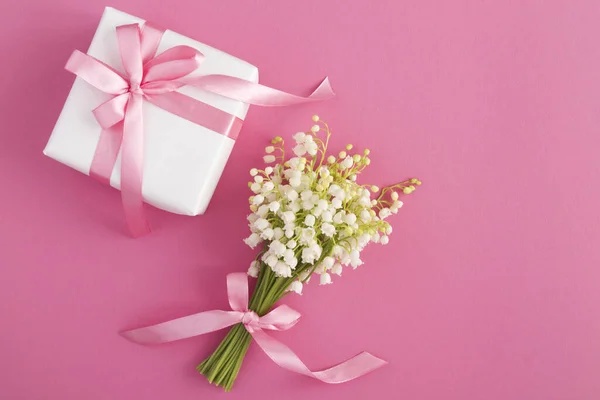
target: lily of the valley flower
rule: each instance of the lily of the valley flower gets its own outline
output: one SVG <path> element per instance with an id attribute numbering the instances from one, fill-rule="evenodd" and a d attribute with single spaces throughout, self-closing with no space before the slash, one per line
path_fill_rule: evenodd
<path id="1" fill-rule="evenodd" d="M 370 150 L 353 154 L 354 145 L 349 144 L 335 155 L 327 155 L 327 143 L 331 133 L 327 125 L 314 115 L 315 125 L 307 132 L 300 132 L 293 135 L 292 157 L 285 160 L 284 141 L 278 136 L 265 149 L 264 161 L 269 164 L 262 170 L 258 168 L 251 169 L 249 187 L 253 194 L 250 200 L 252 213 L 247 218 L 252 232 L 244 241 L 248 246 L 255 248 L 265 242 L 260 259 L 252 263 L 248 271 L 249 276 L 258 276 L 261 264 L 273 271 L 278 278 L 289 279 L 286 291 L 300 293 L 312 274 L 319 274 L 320 284 L 332 284 L 332 275 L 342 276 L 343 266 L 357 267 L 363 264 L 360 254 L 369 243 L 387 244 L 393 227 L 385 220 L 397 213 L 403 204 L 399 199 L 399 193 L 409 194 L 421 183 L 418 179 L 412 179 L 393 186 L 381 188 L 375 185 L 360 185 L 357 176 L 370 164 Z M 319 137 L 325 130 L 327 138 Z"/>

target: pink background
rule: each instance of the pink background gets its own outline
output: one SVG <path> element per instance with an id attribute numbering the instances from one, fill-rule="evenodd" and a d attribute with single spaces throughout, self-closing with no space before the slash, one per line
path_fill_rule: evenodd
<path id="1" fill-rule="evenodd" d="M 261 82 L 297 93 L 313 87 L 325 74 L 330 76 L 339 97 L 327 103 L 283 109 L 253 108 L 206 216 L 194 218 L 176 216 L 153 209 L 149 212 L 156 233 L 135 241 L 124 235 L 119 193 L 41 155 L 74 77 L 61 69 L 72 49 L 87 49 L 105 4 L 99 0 L 5 1 L 0 2 L 0 122 L 0 326 L 0 397 L 4 399 L 247 399 L 272 398 L 301 399 L 597 399 L 600 394 L 600 229 L 599 225 L 600 67 L 600 6 L 597 1 L 306 1 L 115 0 L 113 6 L 211 44 L 261 67 Z M 234 391 L 228 395 L 208 385 L 193 367 L 214 349 L 223 332 L 152 348 L 133 345 L 118 336 L 117 331 L 226 305 L 225 273 L 245 269 L 254 254 L 240 240 L 247 235 L 247 171 L 258 163 L 267 138 L 308 128 L 314 111 L 334 127 L 333 150 L 349 142 L 372 149 L 374 162 L 362 180 L 385 184 L 417 175 L 425 184 L 405 202 L 390 245 L 366 250 L 366 265 L 328 287 L 310 286 L 303 296 L 288 299 L 305 317 L 293 330 L 279 334 L 313 368 L 325 367 L 366 349 L 391 361 L 389 366 L 352 383 L 330 386 L 281 370 L 255 347 L 251 348 Z"/>

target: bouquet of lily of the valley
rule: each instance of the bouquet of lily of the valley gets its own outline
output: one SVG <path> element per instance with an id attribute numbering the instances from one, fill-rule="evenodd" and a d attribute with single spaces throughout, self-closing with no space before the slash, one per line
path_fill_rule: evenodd
<path id="1" fill-rule="evenodd" d="M 244 241 L 252 248 L 261 248 L 251 265 L 247 274 L 258 279 L 247 308 L 260 316 L 267 314 L 282 297 L 291 292 L 301 294 L 303 287 L 314 277 L 321 285 L 332 284 L 332 275 L 341 276 L 344 266 L 359 267 L 362 263 L 360 256 L 362 250 L 370 243 L 387 244 L 393 227 L 386 219 L 399 211 L 403 204 L 398 193 L 409 194 L 421 183 L 418 179 L 412 179 L 384 188 L 359 183 L 358 176 L 370 163 L 369 149 L 354 154 L 351 143 L 335 156 L 326 154 L 331 133 L 327 124 L 313 115 L 314 126 L 307 132 L 299 132 L 293 136 L 292 156 L 286 158 L 287 149 L 282 137 L 275 137 L 267 148 L 264 160 L 267 165 L 264 169 L 252 169 L 249 187 L 253 194 L 249 199 L 251 213 L 248 218 L 251 235 Z M 230 391 L 252 339 L 246 323 L 239 323 L 233 327 L 212 355 L 196 368 L 211 382 Z"/>

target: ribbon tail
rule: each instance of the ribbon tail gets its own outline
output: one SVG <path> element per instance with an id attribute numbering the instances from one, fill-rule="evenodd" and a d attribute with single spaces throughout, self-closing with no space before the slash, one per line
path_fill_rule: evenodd
<path id="1" fill-rule="evenodd" d="M 251 332 L 252 336 L 257 343 L 263 350 L 276 364 L 285 369 L 317 379 L 325 383 L 334 384 L 343 383 L 355 379 L 375 370 L 387 364 L 387 362 L 374 356 L 367 352 L 363 352 L 350 359 L 325 370 L 312 372 L 290 348 L 270 336 L 262 330 L 258 329 Z"/>
<path id="2" fill-rule="evenodd" d="M 143 153 L 144 145 L 143 143 L 142 100 L 141 96 L 131 94 L 129 98 L 125 115 L 123 134 L 121 168 L 121 194 L 126 220 L 130 231 L 133 237 L 140 237 L 151 232 L 144 211 L 142 188 L 143 166 Z"/>
<path id="3" fill-rule="evenodd" d="M 123 123 L 119 123 L 102 130 L 91 165 L 89 175 L 103 183 L 110 185 L 110 180 L 112 172 L 118 156 L 122 141 L 123 133 Z"/>
<path id="4" fill-rule="evenodd" d="M 306 97 L 295 95 L 242 79 L 230 76 L 215 74 L 190 78 L 184 78 L 182 82 L 223 96 L 249 104 L 263 106 L 285 106 L 310 102 L 326 100 L 335 96 L 328 79 L 329 78 L 325 78 L 316 90 L 310 95 Z"/>
<path id="5" fill-rule="evenodd" d="M 192 337 L 223 329 L 240 322 L 242 314 L 238 312 L 215 310 L 198 313 L 158 324 L 142 328 L 121 332 L 121 335 L 131 341 L 140 344 L 157 344 L 175 341 Z"/>

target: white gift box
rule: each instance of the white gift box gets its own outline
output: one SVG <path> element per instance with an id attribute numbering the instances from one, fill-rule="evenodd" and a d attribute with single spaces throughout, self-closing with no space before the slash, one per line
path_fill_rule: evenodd
<path id="1" fill-rule="evenodd" d="M 204 213 L 212 196 L 233 147 L 235 140 L 172 114 L 144 100 L 143 109 L 144 144 L 143 185 L 142 190 L 144 201 L 164 210 L 185 215 L 198 215 Z M 44 152 L 48 156 L 81 172 L 88 175 L 100 136 L 101 129 L 91 111 L 112 97 L 91 86 L 80 78 L 76 78 Z M 178 45 L 187 45 L 200 51 L 205 57 L 199 69 L 189 76 L 215 74 L 229 75 L 254 82 L 258 82 L 258 71 L 257 67 L 223 52 L 169 30 L 165 31 L 156 54 Z M 138 18 L 111 8 L 106 8 L 87 53 L 123 73 L 115 28 L 120 25 L 145 22 Z M 190 86 L 185 86 L 178 91 L 244 120 L 248 109 L 247 104 L 216 95 Z M 110 184 L 115 188 L 120 189 L 120 154 L 111 175 Z"/>

